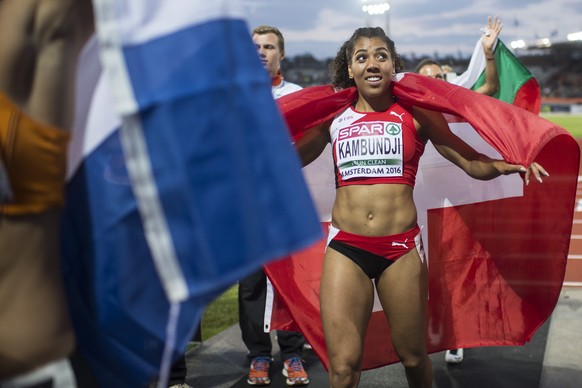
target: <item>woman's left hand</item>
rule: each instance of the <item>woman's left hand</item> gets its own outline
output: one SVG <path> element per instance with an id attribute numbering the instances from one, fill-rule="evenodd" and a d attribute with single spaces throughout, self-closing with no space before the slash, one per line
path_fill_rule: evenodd
<path id="1" fill-rule="evenodd" d="M 527 169 L 525 173 L 525 184 L 528 185 L 529 183 L 530 177 L 532 173 L 535 178 L 535 179 L 541 183 L 542 183 L 542 177 L 548 177 L 549 175 L 547 171 L 539 164 L 535 162 L 534 161 Z"/>

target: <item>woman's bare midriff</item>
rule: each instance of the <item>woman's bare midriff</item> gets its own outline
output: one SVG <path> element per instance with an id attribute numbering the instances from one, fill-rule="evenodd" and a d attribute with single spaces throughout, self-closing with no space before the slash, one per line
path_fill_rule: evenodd
<path id="1" fill-rule="evenodd" d="M 332 214 L 332 222 L 334 226 L 344 231 L 355 234 L 367 236 L 383 236 L 401 233 L 414 227 L 417 221 L 417 214 L 415 205 L 413 201 L 413 189 L 410 185 L 398 184 L 375 184 L 373 185 L 356 185 L 344 186 L 337 189 L 335 202 Z"/>
<path id="2" fill-rule="evenodd" d="M 15 376 L 47 363 L 70 355 L 75 345 L 74 334 L 67 309 L 67 303 L 63 287 L 60 262 L 59 235 L 59 220 L 58 211 L 52 210 L 41 214 L 15 217 L 0 216 L 0 380 Z"/>

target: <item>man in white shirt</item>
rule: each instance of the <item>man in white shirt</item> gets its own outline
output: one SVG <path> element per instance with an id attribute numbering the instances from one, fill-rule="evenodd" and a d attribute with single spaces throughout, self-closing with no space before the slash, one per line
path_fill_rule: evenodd
<path id="1" fill-rule="evenodd" d="M 270 385 L 269 368 L 272 359 L 272 347 L 270 335 L 264 332 L 263 327 L 264 314 L 267 290 L 267 277 L 262 269 L 239 281 L 239 322 L 242 334 L 242 338 L 249 351 L 248 357 L 251 363 L 247 380 L 248 385 Z M 284 55 L 284 37 L 277 28 L 269 26 L 259 26 L 253 30 L 252 37 L 261 60 L 272 81 L 272 94 L 275 99 L 303 88 L 298 85 L 284 80 L 280 68 Z M 277 331 L 277 338 L 284 364 L 283 373 L 287 378 L 286 385 L 297 386 L 309 384 L 308 376 L 303 367 L 302 356 L 302 350 L 305 340 L 300 332 Z"/>

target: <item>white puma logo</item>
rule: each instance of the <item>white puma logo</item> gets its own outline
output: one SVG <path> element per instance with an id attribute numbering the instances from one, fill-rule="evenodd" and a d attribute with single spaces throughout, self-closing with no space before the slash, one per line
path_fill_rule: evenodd
<path id="1" fill-rule="evenodd" d="M 393 248 L 395 246 L 400 246 L 404 248 L 408 248 L 408 246 L 406 244 L 407 240 L 405 240 L 404 243 L 400 243 L 400 242 L 393 241 L 392 244 Z"/>
<path id="2" fill-rule="evenodd" d="M 400 120 L 403 121 L 403 117 L 402 116 L 406 113 L 404 112 L 400 114 L 397 113 L 393 111 L 390 111 L 390 115 L 394 115 L 398 117 L 399 117 Z"/>

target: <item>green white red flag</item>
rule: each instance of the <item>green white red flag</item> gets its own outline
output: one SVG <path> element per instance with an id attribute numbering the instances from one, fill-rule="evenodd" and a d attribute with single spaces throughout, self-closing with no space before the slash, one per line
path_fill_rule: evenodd
<path id="1" fill-rule="evenodd" d="M 537 114 L 540 112 L 541 102 L 541 96 L 539 84 L 532 74 L 513 54 L 505 45 L 501 40 L 498 40 L 494 49 L 495 60 L 500 86 L 498 92 L 491 96 L 500 100 L 523 108 Z M 485 70 L 486 60 L 480 39 L 476 45 L 468 67 L 467 71 L 455 78 L 452 83 L 474 90 L 484 84 L 485 80 Z"/>

